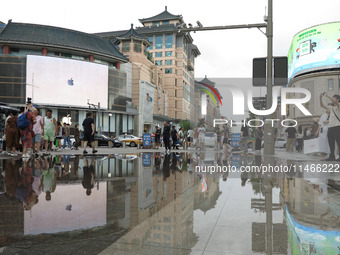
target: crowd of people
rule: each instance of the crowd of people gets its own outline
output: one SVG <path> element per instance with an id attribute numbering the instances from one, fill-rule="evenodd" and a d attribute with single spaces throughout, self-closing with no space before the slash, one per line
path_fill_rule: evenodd
<path id="1" fill-rule="evenodd" d="M 1 146 L 2 153 L 12 156 L 18 156 L 18 151 L 22 151 L 22 158 L 30 158 L 33 154 L 37 156 L 50 155 L 53 148 L 58 151 L 65 150 L 67 145 L 72 150 L 77 150 L 81 146 L 79 126 L 78 122 L 75 126 L 74 134 L 75 142 L 72 144 L 70 140 L 70 124 L 57 121 L 52 115 L 52 110 L 47 108 L 46 116 L 42 117 L 40 114 L 40 110 L 29 103 L 25 108 L 21 108 L 19 113 L 14 110 L 8 113 L 5 120 L 3 142 Z M 96 153 L 94 138 L 95 127 L 92 113 L 88 113 L 82 124 L 84 129 L 84 154 L 88 153 L 86 149 L 88 144 L 91 144 L 92 149 L 92 153 Z M 63 143 L 61 142 L 63 138 Z"/>
<path id="2" fill-rule="evenodd" d="M 340 154 L 339 150 L 340 146 L 340 104 L 339 106 L 340 99 L 340 95 L 335 95 L 331 97 L 325 93 L 320 93 L 320 106 L 326 111 L 319 117 L 313 118 L 313 122 L 311 125 L 303 127 L 302 125 L 299 125 L 297 131 L 293 124 L 285 130 L 287 137 L 286 150 L 289 152 L 293 152 L 294 145 L 296 145 L 296 151 L 301 152 L 303 151 L 305 142 L 304 141 L 308 140 L 315 139 L 313 142 L 317 143 L 318 151 L 321 155 L 321 159 L 327 161 L 340 161 Z M 330 102 L 327 104 L 324 103 L 324 98 L 327 98 Z"/>

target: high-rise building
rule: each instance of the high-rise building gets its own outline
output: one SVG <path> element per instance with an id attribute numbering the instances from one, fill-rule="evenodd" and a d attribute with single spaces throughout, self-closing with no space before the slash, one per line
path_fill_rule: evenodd
<path id="1" fill-rule="evenodd" d="M 155 64 L 159 66 L 164 75 L 163 82 L 164 89 L 168 92 L 167 104 L 167 116 L 174 119 L 181 120 L 189 120 L 192 122 L 198 122 L 195 118 L 194 95 L 194 66 L 195 58 L 200 55 L 200 51 L 193 43 L 193 39 L 190 34 L 181 32 L 181 28 L 186 26 L 184 21 L 182 15 L 174 15 L 167 11 L 167 6 L 164 11 L 154 16 L 147 18 L 139 19 L 143 26 L 135 29 L 138 34 L 145 36 L 151 44 L 147 48 L 145 53 L 150 57 Z M 128 31 L 114 31 L 112 32 L 98 33 L 97 35 L 110 39 L 117 39 L 117 36 Z"/>

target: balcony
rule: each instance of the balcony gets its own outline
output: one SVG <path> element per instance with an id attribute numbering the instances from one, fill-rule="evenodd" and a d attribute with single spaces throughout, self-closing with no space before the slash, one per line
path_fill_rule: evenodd
<path id="1" fill-rule="evenodd" d="M 187 61 L 187 67 L 189 71 L 194 71 L 194 64 L 189 58 Z"/>

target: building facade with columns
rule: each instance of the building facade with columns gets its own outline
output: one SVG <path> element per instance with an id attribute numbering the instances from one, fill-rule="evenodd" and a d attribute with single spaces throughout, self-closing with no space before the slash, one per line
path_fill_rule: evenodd
<path id="1" fill-rule="evenodd" d="M 40 107 L 43 117 L 47 108 L 53 109 L 53 117 L 60 121 L 67 119 L 71 121 L 71 128 L 76 123 L 80 124 L 82 130 L 82 122 L 88 111 L 92 111 L 96 122 L 97 130 L 112 135 L 117 135 L 134 130 L 134 117 L 137 113 L 137 109 L 132 107 L 131 86 L 128 82 L 129 68 L 128 59 L 122 55 L 112 42 L 94 35 L 59 27 L 22 23 L 15 23 L 10 21 L 6 24 L 2 23 L 0 30 L 0 102 L 7 103 L 17 106 L 25 106 L 28 97 L 32 99 L 32 103 Z M 120 70 L 121 65 L 124 65 L 124 71 Z"/>

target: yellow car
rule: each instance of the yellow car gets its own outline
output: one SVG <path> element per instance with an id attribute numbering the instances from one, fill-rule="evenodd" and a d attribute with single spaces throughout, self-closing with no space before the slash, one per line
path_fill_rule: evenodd
<path id="1" fill-rule="evenodd" d="M 133 135 L 121 135 L 117 137 L 119 141 L 120 141 L 131 147 L 135 147 L 139 144 L 143 144 L 142 138 L 137 137 Z"/>

